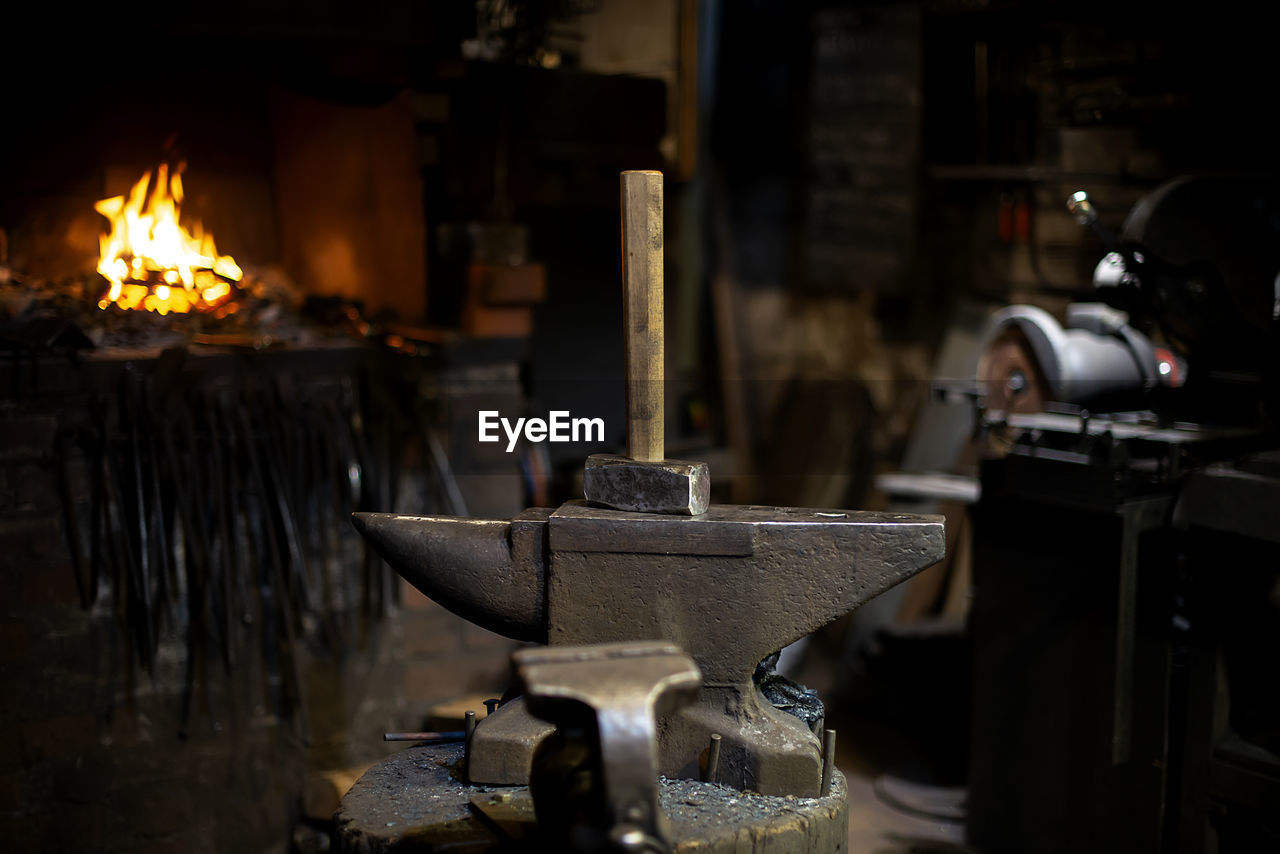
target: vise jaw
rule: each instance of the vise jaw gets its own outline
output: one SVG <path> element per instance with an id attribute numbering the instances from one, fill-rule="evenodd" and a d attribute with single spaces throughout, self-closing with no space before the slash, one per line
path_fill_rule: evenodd
<path id="1" fill-rule="evenodd" d="M 698 696 L 701 680 L 698 667 L 674 645 L 652 641 L 584 646 L 556 646 L 516 651 L 512 661 L 528 708 L 557 729 L 539 748 L 529 782 L 539 823 L 551 842 L 560 836 L 561 847 L 573 850 L 641 850 L 670 851 L 668 818 L 658 804 L 656 719 L 690 702 Z M 611 837 L 613 845 L 592 835 Z"/>
<path id="2" fill-rule="evenodd" d="M 680 516 L 618 511 L 571 500 L 557 509 L 528 509 L 510 521 L 361 513 L 354 524 L 385 560 L 411 584 L 455 613 L 505 636 L 557 646 L 662 639 L 683 648 L 702 670 L 701 698 L 658 722 L 659 772 L 673 778 L 698 778 L 711 733 L 722 736 L 719 782 L 769 795 L 818 796 L 822 769 L 819 740 L 802 721 L 771 706 L 751 681 L 760 660 L 941 559 L 944 549 L 943 517 L 856 511 L 717 505 L 698 516 Z M 478 724 L 472 740 L 469 774 L 474 783 L 527 784 L 534 749 L 552 730 L 515 699 Z"/>

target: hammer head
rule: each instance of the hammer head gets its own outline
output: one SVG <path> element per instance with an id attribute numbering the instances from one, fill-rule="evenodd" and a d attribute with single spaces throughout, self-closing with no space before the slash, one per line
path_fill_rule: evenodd
<path id="1" fill-rule="evenodd" d="M 706 463 L 669 460 L 647 462 L 616 455 L 596 454 L 588 457 L 584 471 L 584 492 L 587 502 L 594 505 L 629 511 L 673 515 L 699 515 L 708 511 L 710 495 L 710 473 Z"/>

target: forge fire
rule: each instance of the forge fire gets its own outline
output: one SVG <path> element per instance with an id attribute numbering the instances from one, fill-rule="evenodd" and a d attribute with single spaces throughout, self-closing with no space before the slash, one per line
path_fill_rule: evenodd
<path id="1" fill-rule="evenodd" d="M 108 220 L 111 229 L 101 236 L 97 270 L 109 283 L 109 288 L 97 304 L 104 310 L 113 304 L 121 308 L 148 310 L 161 314 L 200 311 L 222 316 L 235 311 L 234 295 L 244 274 L 231 256 L 219 255 L 212 234 L 205 233 L 199 220 L 192 223 L 190 231 L 180 223 L 180 210 L 184 195 L 181 176 L 185 163 L 171 171 L 164 162 L 153 173 L 148 170 L 127 194 L 101 200 L 93 207 Z"/>

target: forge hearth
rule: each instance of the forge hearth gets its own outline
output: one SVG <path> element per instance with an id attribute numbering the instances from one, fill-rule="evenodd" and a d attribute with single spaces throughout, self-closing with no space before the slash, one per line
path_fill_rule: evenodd
<path id="1" fill-rule="evenodd" d="M 359 340 L 371 333 L 359 303 L 343 302 L 336 312 L 305 305 L 301 290 L 281 268 L 271 265 L 250 265 L 248 273 L 232 256 L 220 254 L 212 234 L 204 229 L 199 219 L 183 216 L 185 162 L 163 162 L 134 182 L 128 192 L 95 202 L 100 228 L 95 270 L 43 277 L 20 266 L 9 266 L 7 235 L 0 247 L 0 336 L 14 349 L 38 352 L 72 347 L 131 348 L 180 346 L 192 343 L 260 348 L 281 344 L 312 346 L 346 334 Z M 78 270 L 83 251 L 68 245 L 64 251 L 67 269 Z"/>

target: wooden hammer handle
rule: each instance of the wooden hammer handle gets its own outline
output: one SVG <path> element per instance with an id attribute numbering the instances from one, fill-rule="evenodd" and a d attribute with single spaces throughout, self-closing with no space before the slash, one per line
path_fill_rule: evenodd
<path id="1" fill-rule="evenodd" d="M 656 171 L 626 171 L 621 173 L 621 230 L 625 341 L 627 424 L 627 456 L 634 460 L 648 462 L 664 460 L 664 414 L 663 391 L 664 366 L 663 271 L 663 175 Z"/>

